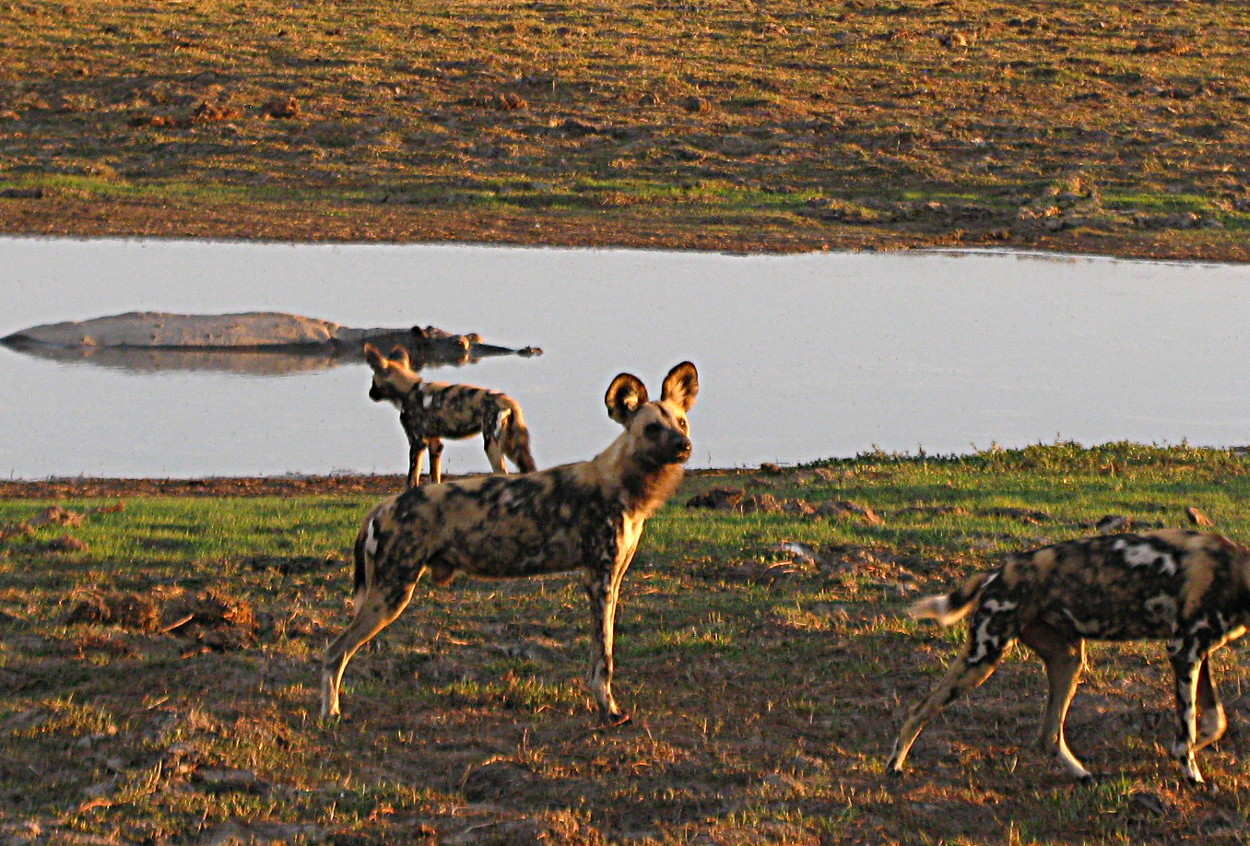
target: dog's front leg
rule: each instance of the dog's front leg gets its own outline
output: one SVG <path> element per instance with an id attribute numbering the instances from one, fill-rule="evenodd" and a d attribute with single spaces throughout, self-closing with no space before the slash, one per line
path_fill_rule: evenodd
<path id="1" fill-rule="evenodd" d="M 442 456 L 444 449 L 444 445 L 440 437 L 430 437 L 425 440 L 430 459 L 430 481 L 435 484 L 441 483 L 442 479 Z"/>
<path id="2" fill-rule="evenodd" d="M 420 483 L 420 479 L 423 461 L 427 446 L 424 438 L 415 434 L 410 437 L 410 445 L 408 480 L 409 488 L 417 487 Z"/>
<path id="3" fill-rule="evenodd" d="M 1196 743 L 1196 749 L 1200 750 L 1206 746 L 1217 741 L 1224 735 L 1228 724 L 1226 716 L 1210 666 L 1210 653 L 1199 665 L 1198 687 L 1199 733 Z"/>
<path id="4" fill-rule="evenodd" d="M 593 642 L 592 661 L 589 683 L 598 705 L 601 722 L 607 726 L 619 725 L 629 721 L 631 717 L 621 711 L 614 699 L 611 688 L 614 671 L 614 631 L 620 584 L 629 561 L 604 566 L 589 573 L 586 587 L 591 606 L 593 630 L 592 635 Z"/>

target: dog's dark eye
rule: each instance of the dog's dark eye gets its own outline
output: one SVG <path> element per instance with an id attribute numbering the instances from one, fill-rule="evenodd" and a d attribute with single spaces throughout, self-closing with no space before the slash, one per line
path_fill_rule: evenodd
<path id="1" fill-rule="evenodd" d="M 660 422 L 652 422 L 645 427 L 644 431 L 648 437 L 657 437 L 662 433 L 665 428 Z"/>

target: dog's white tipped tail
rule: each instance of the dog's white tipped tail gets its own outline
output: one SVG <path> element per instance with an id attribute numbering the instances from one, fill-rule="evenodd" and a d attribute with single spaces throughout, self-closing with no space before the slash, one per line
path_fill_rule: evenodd
<path id="1" fill-rule="evenodd" d="M 952 607 L 950 596 L 945 594 L 927 597 L 916 602 L 907 609 L 908 615 L 914 619 L 932 619 L 942 626 L 949 626 L 963 619 L 974 607 L 974 603 L 966 603 L 959 607 Z"/>

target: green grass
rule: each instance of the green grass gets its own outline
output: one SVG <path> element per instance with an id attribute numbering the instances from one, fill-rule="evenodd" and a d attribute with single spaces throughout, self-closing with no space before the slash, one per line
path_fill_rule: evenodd
<path id="1" fill-rule="evenodd" d="M 635 714 L 630 726 L 600 731 L 584 681 L 589 646 L 584 595 L 576 578 L 418 586 L 411 608 L 348 666 L 341 722 L 319 719 L 316 657 L 347 620 L 351 546 L 356 524 L 375 496 L 131 497 L 120 511 L 109 498 L 0 501 L 0 527 L 12 527 L 57 504 L 84 515 L 80 526 L 43 525 L 0 542 L 0 734 L 0 835 L 38 830 L 65 841 L 77 832 L 114 842 L 188 842 L 224 835 L 314 843 L 375 843 L 436 838 L 547 837 L 549 842 L 736 843 L 912 842 L 983 843 L 1237 843 L 1244 836 L 1250 787 L 1244 671 L 1235 647 L 1216 660 L 1233 728 L 1200 762 L 1220 791 L 1189 790 L 1160 747 L 1173 732 L 1169 674 L 1162 644 L 1095 645 L 1069 721 L 1069 742 L 1089 766 L 1110 776 L 1092 788 L 1073 786 L 1028 747 L 1043 700 L 1044 677 L 1036 660 L 1017 650 L 982 689 L 951 708 L 924 733 L 902 782 L 886 780 L 882 768 L 901 710 L 933 684 L 963 635 L 905 619 L 905 603 L 996 562 L 1003 551 L 1084 535 L 1105 513 L 1131 514 L 1140 526 L 1184 525 L 1184 507 L 1197 506 L 1233 539 L 1249 539 L 1250 459 L 1231 451 L 1117 444 L 1088 448 L 1064 443 L 954 457 L 871 454 L 769 474 L 734 471 L 695 474 L 650 524 L 625 588 L 618 632 L 618 699 Z M 850 500 L 872 508 L 883 522 L 718 512 L 682 507 L 690 495 L 716 486 L 809 501 Z M 150 602 L 155 618 L 84 619 L 77 608 L 91 598 Z M 207 596 L 234 614 L 174 627 L 189 602 Z M 818 568 L 783 548 L 788 540 L 811 543 L 826 561 Z M 66 534 L 86 545 L 59 549 L 52 542 Z"/>

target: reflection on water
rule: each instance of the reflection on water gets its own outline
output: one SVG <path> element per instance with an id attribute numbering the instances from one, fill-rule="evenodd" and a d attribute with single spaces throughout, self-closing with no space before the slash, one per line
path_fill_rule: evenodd
<path id="1" fill-rule="evenodd" d="M 39 344 L 14 343 L 8 346 L 30 356 L 62 364 L 88 364 L 135 373 L 151 374 L 184 371 L 199 371 L 261 376 L 281 376 L 336 367 L 343 363 L 343 358 L 328 349 L 291 351 L 249 350 L 232 351 L 221 349 L 196 350 L 188 349 L 162 349 L 87 347 L 66 348 Z"/>
<path id="2" fill-rule="evenodd" d="M 63 364 L 88 364 L 136 373 L 148 374 L 197 371 L 257 376 L 283 376 L 360 363 L 365 361 L 359 347 L 291 347 L 280 349 L 166 348 L 118 347 L 64 347 L 18 341 L 4 343 L 10 348 L 32 356 Z M 431 353 L 408 347 L 413 366 L 423 370 L 445 367 L 462 367 L 492 356 L 516 355 L 519 351 L 479 344 L 471 349 L 447 350 Z M 529 350 L 523 350 L 519 355 L 533 355 Z"/>
<path id="3" fill-rule="evenodd" d="M 87 363 L 142 373 L 174 371 L 215 371 L 245 375 L 281 375 L 364 361 L 363 345 L 366 341 L 382 349 L 404 349 L 410 362 L 418 369 L 443 366 L 464 366 L 489 356 L 506 355 L 534 356 L 542 352 L 533 346 L 517 350 L 483 342 L 479 334 L 456 334 L 431 326 L 402 329 L 363 329 L 287 313 L 181 314 L 158 312 L 132 312 L 80 321 L 66 321 L 23 328 L 0 339 L 0 344 L 28 354 L 64 363 Z"/>
<path id="4" fill-rule="evenodd" d="M 357 326 L 437 325 L 469 328 L 506 346 L 536 343 L 546 351 L 541 358 L 494 357 L 458 371 L 433 371 L 432 378 L 498 387 L 523 403 L 540 467 L 590 457 L 620 430 L 605 417 L 602 395 L 614 375 L 628 370 L 652 385 L 675 363 L 689 358 L 699 366 L 704 390 L 691 414 L 697 466 L 753 465 L 763 461 L 800 462 L 872 449 L 947 453 L 1066 439 L 1231 445 L 1250 442 L 1250 361 L 1244 328 L 1250 308 L 1250 268 L 983 254 L 825 254 L 774 256 L 409 245 L 306 246 L 199 242 L 0 239 L 0 284 L 7 295 L 0 336 L 34 324 L 138 310 L 202 313 L 265 310 L 324 315 Z M 0 473 L 23 478 L 63 475 L 175 476 L 404 471 L 407 447 L 394 409 L 368 401 L 369 368 L 340 359 L 322 367 L 241 379 L 224 370 L 171 370 L 168 362 L 152 362 L 153 370 L 77 367 L 0 349 Z M 450 473 L 488 470 L 479 442 L 449 443 L 444 462 Z"/>

